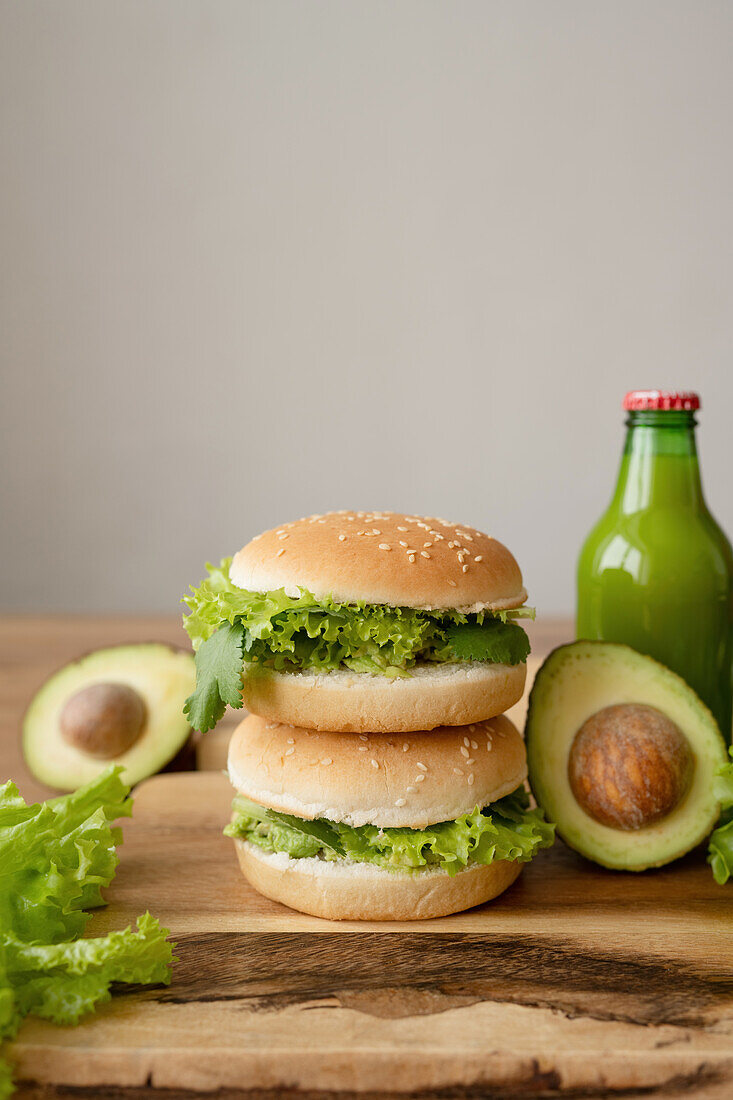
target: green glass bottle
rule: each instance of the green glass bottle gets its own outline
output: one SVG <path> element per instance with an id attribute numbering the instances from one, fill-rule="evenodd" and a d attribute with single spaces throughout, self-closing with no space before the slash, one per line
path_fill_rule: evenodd
<path id="1" fill-rule="evenodd" d="M 636 391 L 625 396 L 624 407 L 628 412 L 627 433 L 616 488 L 610 506 L 592 530 L 581 551 L 577 575 L 578 595 L 577 636 L 583 638 L 625 643 L 663 663 L 683 677 L 711 709 L 726 739 L 731 737 L 733 682 L 733 553 L 729 542 L 708 509 L 703 494 L 695 440 L 695 411 L 700 407 L 697 394 Z"/>

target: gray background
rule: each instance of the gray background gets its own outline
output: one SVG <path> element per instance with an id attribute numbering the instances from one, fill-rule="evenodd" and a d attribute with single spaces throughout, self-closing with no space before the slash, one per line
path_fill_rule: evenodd
<path id="1" fill-rule="evenodd" d="M 205 560 L 235 550 L 258 530 L 305 513 L 343 507 L 382 507 L 444 515 L 486 528 L 513 548 L 540 613 L 572 611 L 574 561 L 583 536 L 609 498 L 622 441 L 621 396 L 632 386 L 689 386 L 702 390 L 701 450 L 708 497 L 722 524 L 733 529 L 729 436 L 733 299 L 733 3 L 668 0 L 493 2 L 414 0 L 200 0 L 5 0 L 0 7 L 0 348 L 2 370 L 0 603 L 6 610 L 174 610 L 187 583 L 199 579 Z"/>

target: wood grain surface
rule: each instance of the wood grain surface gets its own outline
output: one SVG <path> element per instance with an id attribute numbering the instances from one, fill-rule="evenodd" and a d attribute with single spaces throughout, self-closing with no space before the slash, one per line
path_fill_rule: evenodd
<path id="1" fill-rule="evenodd" d="M 27 1097 L 236 1097 L 423 1097 L 441 1100 L 484 1097 L 733 1097 L 733 969 L 730 900 L 714 884 L 700 852 L 669 869 L 643 875 L 608 873 L 583 861 L 560 844 L 537 858 L 508 892 L 491 904 L 453 917 L 411 924 L 332 923 L 295 913 L 255 894 L 241 878 L 231 844 L 220 835 L 232 795 L 225 777 L 213 773 L 157 776 L 138 787 L 134 819 L 126 825 L 122 861 L 106 907 L 92 920 L 92 934 L 123 926 L 148 907 L 170 927 L 180 955 L 170 988 L 125 989 L 93 1018 L 73 1030 L 30 1020 L 11 1049 Z"/>
<path id="2" fill-rule="evenodd" d="M 733 1098 L 733 921 L 729 896 L 715 886 L 699 851 L 671 868 L 638 876 L 604 872 L 559 845 L 533 862 L 507 894 L 484 907 L 451 917 L 407 925 L 334 924 L 292 912 L 255 894 L 242 879 L 230 842 L 221 836 L 232 792 L 221 774 L 180 774 L 155 777 L 137 788 L 134 820 L 126 823 L 118 877 L 91 924 L 90 935 L 122 927 L 148 908 L 170 927 L 180 955 L 170 988 L 124 989 L 81 1027 L 65 1029 L 29 1020 L 10 1052 L 21 1076 L 20 1100 L 78 1097 L 88 1100 L 192 1100 L 196 1097 L 302 1100 L 426 1097 L 435 1100 L 534 1097 L 668 1097 Z M 95 647 L 150 639 L 187 644 L 176 617 L 14 617 L 0 619 L 0 777 L 15 777 L 28 799 L 52 793 L 29 777 L 19 748 L 20 719 L 33 693 L 55 668 Z M 548 650 L 570 637 L 570 622 L 529 624 L 533 645 L 532 673 Z M 199 746 L 199 767 L 221 768 L 236 711 Z M 524 703 L 512 715 L 521 725 Z"/>

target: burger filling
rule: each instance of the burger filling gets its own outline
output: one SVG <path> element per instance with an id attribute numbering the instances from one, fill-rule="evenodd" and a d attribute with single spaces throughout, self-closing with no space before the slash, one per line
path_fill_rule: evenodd
<path id="1" fill-rule="evenodd" d="M 283 852 L 293 859 L 311 858 L 373 864 L 388 871 L 416 872 L 424 868 L 441 868 L 452 876 L 475 863 L 487 865 L 497 860 L 528 862 L 539 849 L 551 846 L 554 840 L 554 826 L 546 822 L 541 809 L 530 809 L 528 795 L 522 786 L 511 794 L 489 805 L 455 819 L 428 826 L 424 829 L 382 828 L 369 824 L 357 827 L 324 819 L 306 820 L 266 808 L 239 795 L 234 799 L 232 820 L 224 830 L 226 835 L 247 841 L 268 852 Z"/>
<path id="2" fill-rule="evenodd" d="M 241 707 L 241 676 L 243 663 L 286 672 L 348 670 L 391 677 L 409 676 L 412 668 L 423 662 L 451 663 L 476 661 L 514 666 L 525 661 L 530 649 L 528 637 L 514 619 L 535 617 L 531 608 L 465 614 L 454 610 L 429 611 L 386 605 L 340 603 L 330 599 L 318 599 L 303 589 L 298 597 L 288 596 L 283 589 L 259 594 L 235 587 L 229 579 L 230 559 L 224 559 L 218 567 L 208 565 L 209 577 L 183 598 L 191 611 L 183 620 L 196 652 L 197 687 L 184 709 L 193 727 L 202 731 L 213 728 L 227 705 Z"/>

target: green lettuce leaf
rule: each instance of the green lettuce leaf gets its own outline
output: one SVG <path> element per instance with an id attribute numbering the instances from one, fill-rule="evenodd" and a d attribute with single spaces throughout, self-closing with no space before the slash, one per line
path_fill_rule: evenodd
<path id="1" fill-rule="evenodd" d="M 292 858 L 315 857 L 372 863 L 388 871 L 417 871 L 425 867 L 440 867 L 453 876 L 471 863 L 489 864 L 496 860 L 527 862 L 539 849 L 552 846 L 555 827 L 545 821 L 541 809 L 529 809 L 529 799 L 523 787 L 483 809 L 477 807 L 468 815 L 421 829 L 381 828 L 371 825 L 356 827 L 324 820 L 309 821 L 272 811 L 239 796 L 234 800 L 232 821 L 225 829 L 225 835 L 247 840 L 267 851 L 285 852 Z"/>
<path id="2" fill-rule="evenodd" d="M 112 767 L 78 791 L 42 804 L 26 805 L 13 782 L 0 786 L 0 1042 L 14 1037 L 25 1015 L 32 1014 L 63 1024 L 72 1024 L 110 996 L 113 982 L 169 982 L 173 945 L 166 940 L 168 934 L 148 912 L 138 919 L 136 932 L 129 928 L 94 939 L 77 939 L 91 915 L 83 910 L 103 904 L 101 890 L 111 882 L 117 863 L 115 847 L 121 840 L 121 832 L 110 823 L 132 812 L 128 788 L 120 779 L 121 768 Z M 0 1056 L 0 1100 L 13 1092 L 10 1066 Z"/>
<path id="3" fill-rule="evenodd" d="M 711 865 L 714 878 L 718 884 L 723 885 L 733 876 L 733 760 L 732 762 L 724 765 L 716 772 L 715 793 L 721 805 L 721 816 L 717 827 L 709 838 L 708 861 Z M 728 752 L 733 757 L 733 746 Z"/>
<path id="4" fill-rule="evenodd" d="M 110 824 L 117 818 L 131 815 L 129 789 L 120 778 L 121 768 L 112 768 L 72 794 L 41 804 L 26 806 L 13 782 L 0 786 L 0 930 L 10 932 L 27 941 L 55 942 L 82 934 L 90 915 L 83 911 L 103 904 L 101 889 L 110 884 L 118 862 L 114 846 L 121 841 L 121 831 Z"/>
<path id="5" fill-rule="evenodd" d="M 197 685 L 184 710 L 194 728 L 205 731 L 220 719 L 227 701 L 241 707 L 240 689 L 241 661 L 248 665 L 259 664 L 280 671 L 350 669 L 357 672 L 404 678 L 418 661 L 454 662 L 477 660 L 514 665 L 524 661 L 530 649 L 526 633 L 512 620 L 534 616 L 532 608 L 470 614 L 448 610 L 429 612 L 407 607 L 366 604 L 346 604 L 330 599 L 318 600 L 305 590 L 297 597 L 288 596 L 283 589 L 259 594 L 237 588 L 228 580 L 229 558 L 216 567 L 208 565 L 209 577 L 184 598 L 191 611 L 183 620 L 197 654 Z"/>

